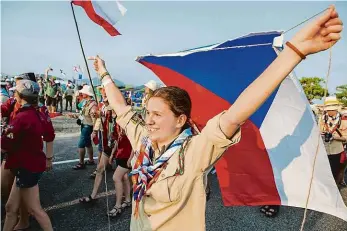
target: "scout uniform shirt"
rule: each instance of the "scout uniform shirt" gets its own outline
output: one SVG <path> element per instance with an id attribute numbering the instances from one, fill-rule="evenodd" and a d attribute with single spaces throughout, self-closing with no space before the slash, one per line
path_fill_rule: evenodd
<path id="1" fill-rule="evenodd" d="M 227 139 L 221 130 L 219 124 L 220 117 L 223 112 L 210 120 L 200 134 L 192 137 L 187 144 L 184 155 L 184 171 L 183 175 L 175 175 L 176 171 L 179 167 L 179 148 L 167 162 L 167 166 L 143 197 L 139 205 L 138 218 L 132 215 L 130 229 L 132 231 L 148 231 L 152 230 L 175 231 L 198 231 L 205 230 L 205 210 L 206 202 L 204 182 L 204 177 L 205 171 L 217 161 L 221 157 L 225 150 L 234 144 L 239 142 L 241 135 L 240 129 L 235 133 L 231 139 Z M 141 144 L 142 138 L 147 135 L 144 122 L 140 119 L 139 115 L 128 106 L 128 110 L 117 117 L 117 122 L 121 127 L 125 129 L 127 135 L 135 152 L 132 162 L 132 166 L 137 157 Z M 133 200 L 133 212 L 135 207 L 136 202 Z M 158 150 L 155 150 L 155 156 L 158 156 Z"/>
<path id="2" fill-rule="evenodd" d="M 5 165 L 5 169 L 12 169 L 23 168 L 31 172 L 44 172 L 46 168 L 46 156 L 43 150 L 43 140 L 47 142 L 53 142 L 55 135 L 50 118 L 46 116 L 43 112 L 38 111 L 33 105 L 25 105 L 20 108 L 16 116 L 9 124 L 5 134 L 1 138 L 1 147 L 9 152 Z"/>
<path id="3" fill-rule="evenodd" d="M 323 136 L 323 140 L 326 151 L 328 155 L 335 155 L 340 154 L 344 151 L 343 142 L 341 141 L 333 140 L 329 142 L 325 142 L 324 138 Z M 324 132 L 326 131 L 325 123 L 323 119 L 320 122 L 321 131 Z M 333 133 L 334 136 L 340 137 L 339 133 L 335 131 Z M 341 125 L 340 127 L 337 129 L 341 129 Z"/>
<path id="4" fill-rule="evenodd" d="M 93 100 L 88 100 L 84 106 L 83 106 L 82 110 L 81 115 L 83 118 L 82 123 L 85 125 L 93 126 L 94 125 L 96 120 L 95 115 L 97 106 L 95 101 Z"/>

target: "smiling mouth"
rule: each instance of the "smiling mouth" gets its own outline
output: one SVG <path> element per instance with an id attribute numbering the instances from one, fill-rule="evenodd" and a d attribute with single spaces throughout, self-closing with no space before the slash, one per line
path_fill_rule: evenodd
<path id="1" fill-rule="evenodd" d="M 151 128 L 147 128 L 148 132 L 155 132 L 159 130 L 160 129 Z"/>

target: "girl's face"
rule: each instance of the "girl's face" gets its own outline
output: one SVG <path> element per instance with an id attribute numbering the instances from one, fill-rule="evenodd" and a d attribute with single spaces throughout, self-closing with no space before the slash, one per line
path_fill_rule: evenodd
<path id="1" fill-rule="evenodd" d="M 86 94 L 82 93 L 81 94 L 82 99 L 89 99 L 90 96 Z"/>
<path id="2" fill-rule="evenodd" d="M 16 100 L 20 105 L 22 101 L 22 100 L 19 96 L 18 92 L 16 90 L 14 93 L 14 96 Z"/>
<path id="3" fill-rule="evenodd" d="M 159 144 L 166 144 L 179 135 L 187 119 L 187 115 L 181 115 L 177 117 L 171 110 L 169 106 L 162 98 L 156 97 L 151 97 L 148 102 L 147 105 L 146 126 L 148 130 L 148 134 L 150 139 L 155 142 Z"/>
<path id="4" fill-rule="evenodd" d="M 332 117 L 335 117 L 337 115 L 337 111 L 335 110 L 333 111 L 327 111 L 328 115 Z"/>

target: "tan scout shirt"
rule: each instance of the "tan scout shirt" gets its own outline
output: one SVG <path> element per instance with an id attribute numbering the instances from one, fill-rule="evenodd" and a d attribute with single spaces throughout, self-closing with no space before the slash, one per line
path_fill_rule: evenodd
<path id="1" fill-rule="evenodd" d="M 343 144 L 343 142 L 334 140 L 330 142 L 325 142 L 323 136 L 323 141 L 328 155 L 334 155 L 339 154 L 344 151 Z M 340 137 L 339 136 L 337 132 L 336 133 L 335 131 L 333 135 Z"/>
<path id="2" fill-rule="evenodd" d="M 324 145 L 328 155 L 335 155 L 339 154 L 344 151 L 343 144 L 343 142 L 335 140 L 334 140 L 330 142 L 326 142 L 324 141 L 324 137 L 322 137 L 323 139 Z M 324 124 L 324 123 L 321 119 L 320 127 L 321 131 L 323 131 L 324 132 L 326 130 Z M 332 134 L 335 136 L 340 137 L 339 135 L 336 131 Z M 342 132 L 343 137 L 347 138 L 343 135 L 343 133 Z M 341 129 L 341 125 L 340 128 L 338 129 Z"/>
<path id="3" fill-rule="evenodd" d="M 94 126 L 94 125 L 96 121 L 96 117 L 92 115 L 95 114 L 97 111 L 97 106 L 95 101 L 89 101 L 84 107 L 82 110 L 82 115 L 84 118 L 82 122 L 83 124 L 87 125 Z"/>
<path id="4" fill-rule="evenodd" d="M 232 145 L 239 142 L 241 135 L 240 129 L 235 134 L 231 140 L 227 139 L 221 130 L 219 124 L 221 113 L 210 120 L 200 134 L 193 137 L 187 145 L 184 162 L 184 174 L 179 176 L 175 176 L 176 169 L 178 168 L 178 156 L 179 150 L 175 152 L 168 162 L 167 168 L 161 172 L 157 180 L 146 193 L 141 202 L 139 208 L 139 218 L 132 217 L 130 231 L 148 231 L 152 230 L 175 231 L 196 231 L 205 230 L 205 213 L 206 199 L 204 183 L 204 175 L 206 170 L 218 160 L 226 149 Z M 133 112 L 130 106 L 128 111 L 121 115 L 118 115 L 117 122 L 125 130 L 134 150 L 139 150 L 142 137 L 146 136 L 147 132 L 142 121 L 134 111 Z M 135 202 L 133 202 L 133 212 L 134 210 Z M 136 157 L 136 151 L 132 163 Z"/>

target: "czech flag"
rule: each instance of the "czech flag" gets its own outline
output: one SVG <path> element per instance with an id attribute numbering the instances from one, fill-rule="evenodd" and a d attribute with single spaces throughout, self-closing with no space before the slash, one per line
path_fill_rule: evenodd
<path id="1" fill-rule="evenodd" d="M 331 214 L 347 221 L 347 210 L 333 177 L 323 142 L 308 101 L 297 78 L 291 73 L 268 99 L 250 118 L 242 127 L 242 137 L 239 143 L 229 148 L 216 165 L 223 201 L 226 206 L 251 205 L 284 205 L 304 208 L 307 200 L 317 146 L 318 150 L 312 186 L 308 204 L 309 209 Z M 178 86 L 188 91 L 193 102 L 192 117 L 199 129 L 203 128 L 208 120 L 223 110 L 227 110 L 247 86 L 255 80 L 274 60 L 281 51 L 283 42 L 282 32 L 278 31 L 253 33 L 221 43 L 175 53 L 163 55 L 151 55 L 138 57 L 137 61 L 151 70 L 168 86 Z"/>
<path id="2" fill-rule="evenodd" d="M 112 36 L 121 35 L 116 28 L 115 25 L 119 20 L 120 16 L 124 16 L 127 10 L 119 1 L 99 1 L 84 0 L 80 1 L 72 1 L 72 4 L 79 6 L 83 8 L 90 19 L 94 22 L 102 27 Z"/>

